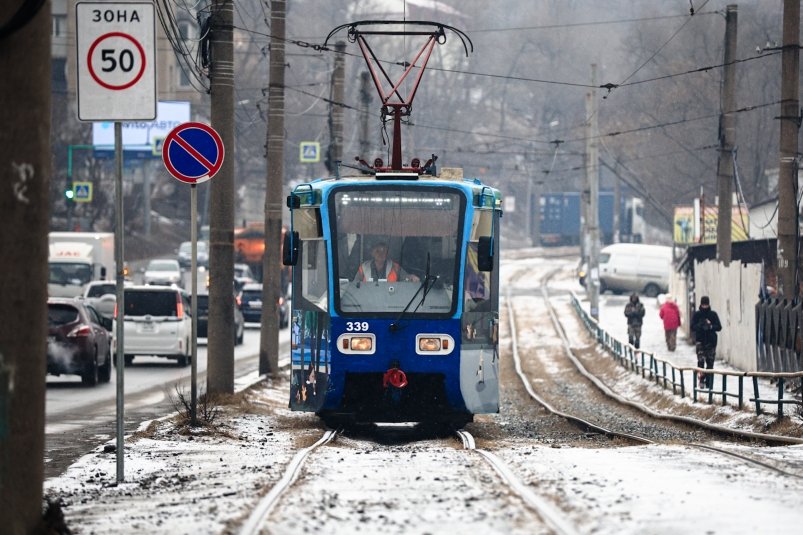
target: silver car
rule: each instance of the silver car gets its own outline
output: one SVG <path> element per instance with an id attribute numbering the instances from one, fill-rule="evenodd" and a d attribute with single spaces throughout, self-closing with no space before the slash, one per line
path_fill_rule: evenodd
<path id="1" fill-rule="evenodd" d="M 180 266 L 177 260 L 169 259 L 154 259 L 149 262 L 145 270 L 143 281 L 145 285 L 180 285 L 182 275 Z"/>

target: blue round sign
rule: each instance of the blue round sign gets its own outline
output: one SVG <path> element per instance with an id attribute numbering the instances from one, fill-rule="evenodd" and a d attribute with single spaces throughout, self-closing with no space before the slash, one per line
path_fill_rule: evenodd
<path id="1" fill-rule="evenodd" d="M 218 133 L 210 126 L 200 122 L 188 122 L 180 125 L 173 129 L 166 137 L 163 146 L 162 155 L 165 166 L 172 176 L 185 183 L 196 184 L 204 182 L 212 178 L 221 168 L 224 157 L 224 148 L 222 140 Z"/>

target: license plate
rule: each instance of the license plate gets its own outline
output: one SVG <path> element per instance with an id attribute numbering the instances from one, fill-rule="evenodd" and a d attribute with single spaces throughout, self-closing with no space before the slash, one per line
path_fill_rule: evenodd
<path id="1" fill-rule="evenodd" d="M 262 302 L 260 301 L 252 301 L 249 303 L 249 307 L 252 308 L 257 309 L 261 309 L 262 307 Z"/>
<path id="2" fill-rule="evenodd" d="M 155 325 L 152 323 L 143 323 L 142 326 L 141 331 L 143 332 L 150 333 L 155 332 Z"/>

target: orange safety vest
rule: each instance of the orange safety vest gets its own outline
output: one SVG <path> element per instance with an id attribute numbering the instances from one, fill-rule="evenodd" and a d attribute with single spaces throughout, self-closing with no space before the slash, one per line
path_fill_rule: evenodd
<path id="1" fill-rule="evenodd" d="M 394 282 L 398 281 L 400 267 L 398 263 L 392 260 L 390 272 L 384 277 L 381 276 L 377 278 L 384 278 L 389 282 Z M 359 268 L 359 274 L 362 281 L 367 281 L 368 279 L 365 273 L 363 266 L 367 264 L 370 270 L 372 267 L 372 261 L 368 261 L 368 262 L 361 264 Z M 384 269 L 387 270 L 387 267 Z"/>

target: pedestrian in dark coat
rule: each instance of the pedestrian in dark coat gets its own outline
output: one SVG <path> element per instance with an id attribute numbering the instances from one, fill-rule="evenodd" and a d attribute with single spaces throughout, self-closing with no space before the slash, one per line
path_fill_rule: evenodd
<path id="1" fill-rule="evenodd" d="M 676 350 L 676 343 L 677 331 L 681 323 L 680 311 L 672 296 L 668 294 L 664 303 L 659 310 L 659 317 L 663 320 L 667 349 L 672 352 Z"/>
<path id="2" fill-rule="evenodd" d="M 641 329 L 645 312 L 643 304 L 641 303 L 637 294 L 633 293 L 630 297 L 628 304 L 626 305 L 624 313 L 627 318 L 628 332 L 628 340 L 631 345 L 638 349 L 640 345 Z"/>
<path id="3" fill-rule="evenodd" d="M 698 363 L 699 368 L 713 369 L 716 351 L 717 341 L 717 332 L 721 331 L 722 328 L 718 314 L 711 309 L 708 295 L 700 298 L 700 304 L 697 311 L 692 315 L 691 328 L 695 337 L 696 350 Z M 713 374 L 708 373 L 704 375 L 701 372 L 700 384 L 700 388 L 713 388 Z"/>

